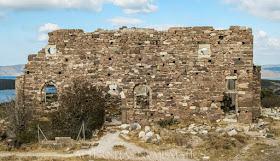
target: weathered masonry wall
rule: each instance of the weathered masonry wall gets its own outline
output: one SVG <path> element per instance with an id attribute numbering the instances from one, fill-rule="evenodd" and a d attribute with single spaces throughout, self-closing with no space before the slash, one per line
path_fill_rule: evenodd
<path id="1" fill-rule="evenodd" d="M 156 121 L 167 118 L 184 119 L 200 117 L 206 119 L 218 119 L 223 113 L 222 107 L 225 94 L 234 95 L 236 109 L 236 113 L 252 113 L 253 118 L 260 116 L 260 68 L 253 65 L 253 37 L 251 28 L 233 26 L 226 30 L 215 30 L 211 27 L 179 27 L 171 28 L 167 31 L 157 31 L 152 29 L 132 28 L 122 28 L 118 30 L 104 30 L 100 29 L 91 33 L 84 33 L 81 29 L 69 30 L 57 30 L 49 33 L 49 44 L 37 54 L 29 55 L 28 62 L 25 66 L 25 74 L 17 78 L 17 92 L 21 92 L 18 96 L 22 96 L 25 105 L 31 105 L 40 110 L 44 109 L 44 94 L 43 90 L 47 83 L 55 84 L 59 96 L 65 89 L 71 85 L 73 79 L 82 76 L 93 85 L 104 86 L 108 87 L 109 92 L 114 92 L 120 95 L 122 99 L 122 121 L 127 122 Z M 234 83 L 233 87 L 229 87 L 230 79 Z M 144 99 L 145 106 L 139 107 Z M 50 53 L 50 49 L 54 49 L 54 53 Z"/>

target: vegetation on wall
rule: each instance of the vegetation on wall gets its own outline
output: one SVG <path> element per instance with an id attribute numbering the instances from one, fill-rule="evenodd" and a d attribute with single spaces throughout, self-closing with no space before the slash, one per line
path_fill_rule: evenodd
<path id="1" fill-rule="evenodd" d="M 157 123 L 162 127 L 165 127 L 174 125 L 178 124 L 178 122 L 172 118 L 170 119 L 162 120 Z"/>

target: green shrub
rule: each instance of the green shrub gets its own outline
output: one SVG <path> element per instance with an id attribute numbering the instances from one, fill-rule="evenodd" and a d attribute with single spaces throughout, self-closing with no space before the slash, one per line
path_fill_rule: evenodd
<path id="1" fill-rule="evenodd" d="M 81 79 L 75 79 L 73 85 L 73 86 L 66 90 L 62 94 L 60 100 L 60 106 L 58 110 L 50 114 L 50 118 L 51 126 L 52 136 L 67 136 L 76 139 L 83 120 L 85 124 L 85 128 L 86 138 L 92 138 L 92 133 L 95 129 L 99 128 L 103 125 L 105 116 L 105 109 L 104 109 L 106 101 L 106 94 L 104 93 L 102 88 L 98 88 L 93 86 L 89 83 L 85 82 Z"/>
<path id="2" fill-rule="evenodd" d="M 178 122 L 172 118 L 170 119 L 162 120 L 157 123 L 162 127 L 171 126 L 177 124 L 178 124 Z"/>
<path id="3" fill-rule="evenodd" d="M 261 94 L 261 101 L 262 107 L 270 108 L 271 107 L 280 107 L 280 95 L 278 95 L 274 93 L 269 89 L 262 89 Z"/>
<path id="4" fill-rule="evenodd" d="M 262 89 L 261 92 L 261 99 L 265 98 L 266 97 L 272 97 L 276 95 L 276 94 L 271 91 L 270 89 L 264 88 L 266 89 Z"/>

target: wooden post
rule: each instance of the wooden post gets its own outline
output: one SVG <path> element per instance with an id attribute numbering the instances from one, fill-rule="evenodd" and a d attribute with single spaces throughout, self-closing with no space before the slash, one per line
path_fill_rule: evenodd
<path id="1" fill-rule="evenodd" d="M 37 125 L 38 132 L 37 130 L 38 136 L 38 141 L 40 145 L 40 136 L 39 125 Z"/>
<path id="2" fill-rule="evenodd" d="M 82 125 L 83 129 L 83 138 L 85 142 L 85 129 L 84 120 Z"/>

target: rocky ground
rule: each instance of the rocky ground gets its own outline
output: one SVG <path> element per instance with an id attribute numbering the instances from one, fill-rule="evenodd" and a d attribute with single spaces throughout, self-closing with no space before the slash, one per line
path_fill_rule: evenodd
<path id="1" fill-rule="evenodd" d="M 96 158 L 103 160 L 212 160 L 214 161 L 219 160 L 224 161 L 228 160 L 239 161 L 261 161 L 265 160 L 274 161 L 278 161 L 280 157 L 280 119 L 279 121 L 280 112 L 278 108 L 272 109 L 263 109 L 263 117 L 259 119 L 256 123 L 248 124 L 242 124 L 237 122 L 233 115 L 226 116 L 226 118 L 215 122 L 210 122 L 206 120 L 188 121 L 179 123 L 174 120 L 166 120 L 152 126 L 142 126 L 136 123 L 132 124 L 113 125 L 108 124 L 95 136 L 97 137 L 85 143 L 90 146 L 86 149 L 81 146 L 75 146 L 75 148 L 64 147 L 56 150 L 47 146 L 49 148 L 42 148 L 42 144 L 39 150 L 37 144 L 33 145 L 33 148 L 28 147 L 23 149 L 12 149 L 8 152 L 4 143 L 1 147 L 0 160 L 42 160 L 40 161 L 53 160 L 59 161 L 66 160 L 97 160 Z M 0 131 L 2 142 L 3 143 L 9 138 L 3 138 Z M 77 145 L 83 145 L 83 142 L 78 142 Z M 0 121 L 3 128 L 4 121 Z"/>

